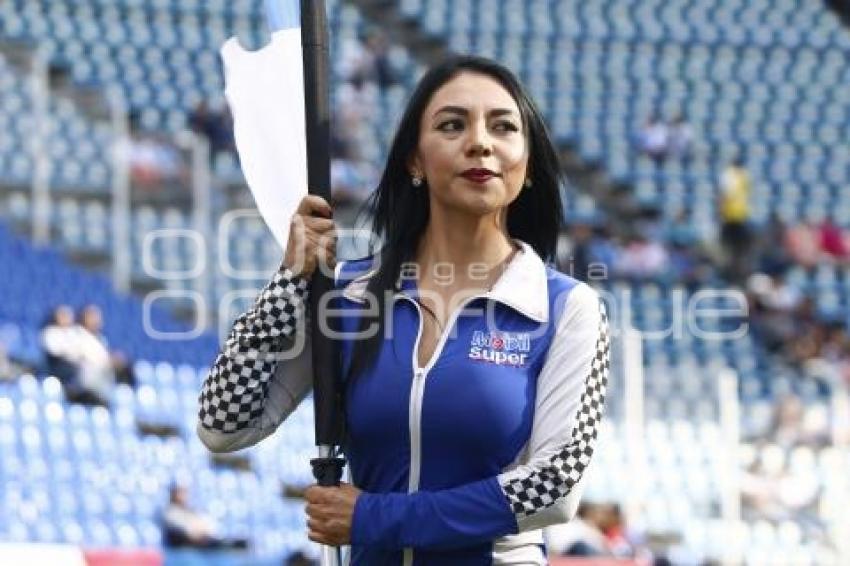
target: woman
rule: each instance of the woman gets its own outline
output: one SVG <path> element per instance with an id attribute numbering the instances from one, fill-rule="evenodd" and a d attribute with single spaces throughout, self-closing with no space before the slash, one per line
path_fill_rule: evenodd
<path id="1" fill-rule="evenodd" d="M 562 215 L 557 157 L 538 111 L 510 72 L 486 59 L 458 56 L 431 69 L 416 88 L 400 123 L 380 184 L 370 200 L 375 212 L 374 231 L 385 245 L 374 256 L 335 265 L 336 307 L 346 401 L 347 453 L 353 483 L 334 488 L 311 487 L 306 491 L 309 539 L 326 544 L 352 544 L 352 564 L 545 564 L 540 527 L 569 520 L 577 509 L 580 480 L 592 454 L 607 380 L 608 346 L 604 307 L 593 289 L 546 266 L 541 258 L 553 258 Z M 269 436 L 308 393 L 311 377 L 309 348 L 293 359 L 289 347 L 303 337 L 304 303 L 311 275 L 323 258 L 333 265 L 335 235 L 329 206 L 319 197 L 307 196 L 296 214 L 283 264 L 250 311 L 239 317 L 201 392 L 198 434 L 212 451 L 231 451 Z"/>

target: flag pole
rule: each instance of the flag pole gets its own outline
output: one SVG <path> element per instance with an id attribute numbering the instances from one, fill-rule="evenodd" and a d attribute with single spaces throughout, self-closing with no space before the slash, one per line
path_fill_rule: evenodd
<path id="1" fill-rule="evenodd" d="M 308 186 L 309 193 L 323 197 L 329 203 L 331 199 L 330 174 L 330 105 L 329 38 L 324 0 L 301 0 L 301 27 L 303 58 Z M 342 422 L 341 399 L 338 385 L 339 365 L 338 351 L 333 341 L 322 332 L 322 324 L 318 324 L 320 299 L 328 292 L 333 290 L 333 280 L 321 268 L 317 268 L 312 277 L 309 309 L 312 316 L 311 335 L 313 370 L 315 429 L 318 457 L 310 461 L 317 484 L 324 486 L 339 486 L 345 461 L 337 456 L 342 439 Z M 338 566 L 340 562 L 339 548 L 322 545 L 322 566 Z"/>

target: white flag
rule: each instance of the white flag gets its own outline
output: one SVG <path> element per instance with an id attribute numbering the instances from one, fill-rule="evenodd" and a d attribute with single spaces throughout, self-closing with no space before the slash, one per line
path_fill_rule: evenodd
<path id="1" fill-rule="evenodd" d="M 308 192 L 302 53 L 299 0 L 266 0 L 267 15 L 272 34 L 269 44 L 256 51 L 246 51 L 234 36 L 221 47 L 225 78 L 225 93 L 233 116 L 235 141 L 244 175 L 260 213 L 282 249 L 286 249 L 291 218 L 301 200 Z"/>

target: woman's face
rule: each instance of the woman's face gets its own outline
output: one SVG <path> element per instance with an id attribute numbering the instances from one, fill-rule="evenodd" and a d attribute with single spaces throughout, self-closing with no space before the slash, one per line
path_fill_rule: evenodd
<path id="1" fill-rule="evenodd" d="M 432 201 L 444 207 L 481 215 L 504 209 L 519 195 L 526 177 L 528 158 L 527 144 L 519 108 L 512 96 L 498 81 L 486 75 L 463 71 L 435 92 L 421 117 L 419 146 L 410 163 L 410 174 L 425 178 Z"/>

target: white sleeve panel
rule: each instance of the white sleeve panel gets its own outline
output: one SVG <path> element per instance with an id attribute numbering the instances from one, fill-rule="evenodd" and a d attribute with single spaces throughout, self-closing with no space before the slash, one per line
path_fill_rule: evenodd
<path id="1" fill-rule="evenodd" d="M 606 311 L 598 293 L 582 282 L 570 291 L 538 380 L 533 426 L 527 449 L 527 462 L 499 476 L 499 482 L 515 514 L 520 532 L 567 521 L 576 513 L 581 490 L 580 481 L 591 459 L 602 414 L 609 370 L 609 343 Z"/>

